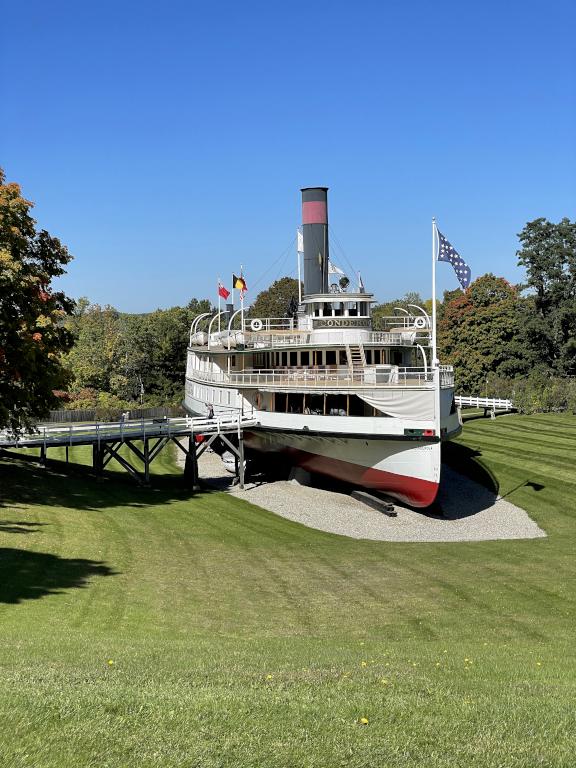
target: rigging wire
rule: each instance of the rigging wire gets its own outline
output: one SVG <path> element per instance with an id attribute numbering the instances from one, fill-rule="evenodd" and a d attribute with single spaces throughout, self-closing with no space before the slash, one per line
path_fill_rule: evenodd
<path id="1" fill-rule="evenodd" d="M 329 230 L 330 242 L 334 242 L 338 250 L 340 251 L 348 266 L 351 270 L 355 278 L 357 279 L 358 272 L 353 265 L 349 259 L 344 249 L 340 243 L 334 232 L 333 228 L 329 225 L 328 230 Z"/>
<path id="2" fill-rule="evenodd" d="M 289 244 L 275 261 L 271 263 L 268 267 L 252 284 L 251 290 L 254 291 L 257 286 L 260 285 L 265 278 L 272 270 L 275 267 L 280 263 L 278 275 L 283 268 L 287 258 L 291 250 L 295 245 L 297 238 L 293 238 Z"/>

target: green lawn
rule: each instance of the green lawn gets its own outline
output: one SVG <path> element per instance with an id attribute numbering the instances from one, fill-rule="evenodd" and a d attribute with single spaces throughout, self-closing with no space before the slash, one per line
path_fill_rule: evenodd
<path id="1" fill-rule="evenodd" d="M 57 463 L 45 470 L 28 461 L 0 460 L 0 765 L 6 768 L 218 767 L 425 766 L 429 768 L 575 766 L 576 486 L 576 417 L 546 415 L 533 417 L 513 416 L 468 421 L 460 442 L 447 450 L 447 460 L 469 474 L 498 484 L 500 493 L 527 510 L 549 536 L 545 539 L 454 544 L 404 544 L 355 541 L 305 528 L 221 493 L 189 494 L 168 453 L 161 454 L 152 489 L 138 488 L 126 475 L 111 472 L 104 481 L 95 481 L 85 469 Z M 72 455 L 80 461 L 88 452 L 78 448 Z"/>

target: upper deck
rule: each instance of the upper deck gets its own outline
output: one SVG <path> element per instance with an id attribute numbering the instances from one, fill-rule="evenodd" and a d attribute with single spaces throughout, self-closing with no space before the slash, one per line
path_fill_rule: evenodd
<path id="1" fill-rule="evenodd" d="M 362 344 L 366 346 L 416 346 L 429 347 L 431 342 L 431 320 L 425 313 L 416 315 L 398 315 L 379 318 L 380 330 L 372 330 L 372 317 L 325 314 L 300 318 L 237 318 L 238 327 L 231 321 L 227 327 L 217 326 L 218 314 L 205 319 L 205 323 L 194 321 L 190 331 L 189 346 L 204 351 L 209 350 L 213 352 L 271 350 L 288 347 L 306 347 L 341 346 Z"/>

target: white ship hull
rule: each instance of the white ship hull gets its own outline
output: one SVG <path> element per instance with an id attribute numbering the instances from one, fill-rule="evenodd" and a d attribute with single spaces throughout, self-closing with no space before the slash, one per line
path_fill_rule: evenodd
<path id="1" fill-rule="evenodd" d="M 313 417 L 294 414 L 274 414 L 255 411 L 253 416 L 261 422 L 261 428 L 244 432 L 245 445 L 252 450 L 264 453 L 280 453 L 287 456 L 292 463 L 309 471 L 322 474 L 358 486 L 387 493 L 414 507 L 423 508 L 433 504 L 439 487 L 441 464 L 439 438 L 407 438 L 402 430 L 404 426 L 415 427 L 418 423 L 391 419 L 369 419 L 326 417 Z M 185 404 L 190 413 L 205 415 L 205 404 L 187 396 Z M 386 428 L 395 430 L 395 434 L 385 433 Z M 317 429 L 321 423 L 325 425 L 322 429 Z M 457 420 L 452 426 L 458 426 Z"/>
<path id="2" fill-rule="evenodd" d="M 436 498 L 440 479 L 440 443 L 422 443 L 413 441 L 360 438 L 316 436 L 258 431 L 245 433 L 245 442 L 248 447 L 264 452 L 276 451 L 287 454 L 293 463 L 309 471 L 320 473 L 351 484 L 384 492 L 412 506 L 420 508 L 430 506 Z"/>

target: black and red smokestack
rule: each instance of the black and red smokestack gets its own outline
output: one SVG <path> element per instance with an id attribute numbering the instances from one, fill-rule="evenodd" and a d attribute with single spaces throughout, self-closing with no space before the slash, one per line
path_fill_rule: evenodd
<path id="1" fill-rule="evenodd" d="M 304 295 L 328 293 L 328 259 L 329 255 L 328 244 L 327 187 L 322 187 L 302 188 L 302 221 L 304 252 Z"/>

